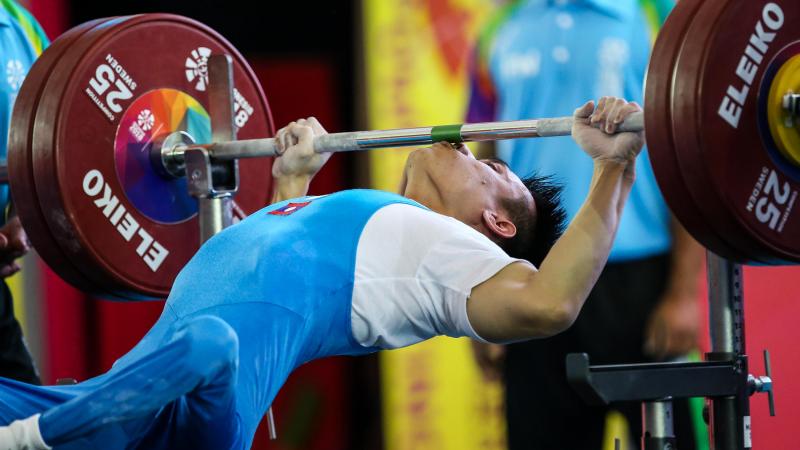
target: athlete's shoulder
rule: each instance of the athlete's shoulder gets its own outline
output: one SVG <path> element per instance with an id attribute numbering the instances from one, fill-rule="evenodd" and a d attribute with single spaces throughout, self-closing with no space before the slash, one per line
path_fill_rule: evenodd
<path id="1" fill-rule="evenodd" d="M 397 194 L 378 190 L 354 189 L 323 195 L 298 197 L 271 204 L 258 212 L 249 216 L 245 221 L 272 220 L 276 217 L 289 217 L 293 219 L 313 222 L 328 221 L 334 223 L 363 224 L 377 211 L 388 205 L 401 204 L 418 209 L 426 209 L 424 206 L 412 200 Z"/>
<path id="2" fill-rule="evenodd" d="M 396 204 L 405 204 L 425 209 L 424 206 L 413 200 L 396 193 L 381 190 L 367 189 L 352 189 L 338 192 L 324 196 L 325 200 L 331 204 L 346 205 L 357 207 L 380 208 L 387 205 Z"/>
<path id="3" fill-rule="evenodd" d="M 397 237 L 402 236 L 410 236 L 418 241 L 416 242 L 473 241 L 482 245 L 495 245 L 492 241 L 474 228 L 454 218 L 431 210 L 426 208 L 407 203 L 393 203 L 385 206 L 376 211 L 368 223 L 365 229 L 374 230 L 380 230 L 380 234 Z"/>

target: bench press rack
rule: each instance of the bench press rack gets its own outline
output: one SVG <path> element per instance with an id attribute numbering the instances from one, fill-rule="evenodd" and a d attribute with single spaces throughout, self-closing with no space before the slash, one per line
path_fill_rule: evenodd
<path id="1" fill-rule="evenodd" d="M 759 392 L 768 394 L 770 415 L 775 416 L 772 378 L 768 351 L 764 351 L 766 376 L 754 376 L 748 373 L 748 358 L 745 352 L 743 279 L 742 266 L 709 252 L 707 254 L 707 265 L 709 296 L 709 323 L 711 350 L 703 362 L 673 362 L 590 366 L 587 353 L 567 354 L 566 367 L 568 381 L 584 401 L 593 405 L 606 405 L 613 402 L 642 401 L 642 450 L 677 450 L 674 432 L 671 398 L 707 397 L 710 401 L 709 415 L 705 416 L 710 426 L 714 450 L 743 450 L 752 448 L 749 396 Z"/>

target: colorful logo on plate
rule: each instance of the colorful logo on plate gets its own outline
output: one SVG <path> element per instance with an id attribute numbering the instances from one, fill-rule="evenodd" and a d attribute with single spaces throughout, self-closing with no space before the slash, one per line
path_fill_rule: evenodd
<path id="1" fill-rule="evenodd" d="M 167 179 L 156 172 L 151 162 L 150 151 L 153 143 L 176 131 L 185 131 L 199 143 L 210 142 L 211 138 L 210 118 L 207 112 L 199 102 L 184 92 L 173 89 L 157 89 L 146 93 L 133 102 L 121 119 L 115 142 L 115 158 L 117 173 L 127 197 L 139 211 L 154 221 L 165 223 L 174 223 L 183 221 L 193 216 L 197 211 L 196 200 L 188 194 L 185 176 L 178 179 Z"/>

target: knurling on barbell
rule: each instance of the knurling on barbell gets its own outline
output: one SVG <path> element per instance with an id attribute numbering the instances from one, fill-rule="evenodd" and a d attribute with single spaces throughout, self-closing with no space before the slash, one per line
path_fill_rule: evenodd
<path id="1" fill-rule="evenodd" d="M 217 160 L 240 159 L 241 183 L 235 201 L 247 214 L 266 204 L 270 189 L 269 158 L 256 158 L 274 153 L 273 130 L 266 98 L 246 61 L 226 40 L 205 26 L 185 17 L 158 14 L 106 19 L 82 25 L 56 40 L 32 69 L 22 89 L 31 95 L 15 107 L 9 151 L 10 182 L 20 217 L 43 258 L 61 276 L 85 290 L 125 299 L 166 296 L 176 275 L 198 248 L 196 206 L 180 170 L 182 154 L 188 147 L 204 147 Z M 800 169 L 792 159 L 797 128 L 785 128 L 785 114 L 769 107 L 781 99 L 782 90 L 800 92 L 797 77 L 779 75 L 781 68 L 800 57 L 800 28 L 787 25 L 800 22 L 800 4 L 794 1 L 681 0 L 668 19 L 656 43 L 647 77 L 644 121 L 651 160 L 659 186 L 673 213 L 697 240 L 716 253 L 739 262 L 779 263 L 800 261 L 800 221 L 795 203 L 800 184 Z M 563 118 L 330 134 L 314 140 L 317 151 L 351 151 L 403 145 L 424 145 L 440 140 L 455 142 L 568 134 L 570 122 Z M 212 143 L 210 138 L 207 59 L 214 54 L 231 54 L 234 68 L 234 112 L 239 141 Z"/>

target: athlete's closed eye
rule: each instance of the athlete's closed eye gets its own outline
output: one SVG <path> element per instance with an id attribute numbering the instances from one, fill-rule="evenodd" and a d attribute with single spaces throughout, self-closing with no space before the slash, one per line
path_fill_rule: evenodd
<path id="1" fill-rule="evenodd" d="M 496 173 L 502 173 L 508 167 L 506 163 L 499 159 L 493 158 L 483 159 L 482 161 L 493 169 Z"/>

